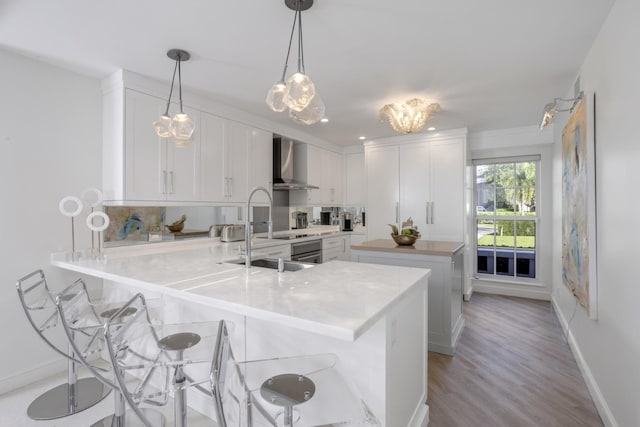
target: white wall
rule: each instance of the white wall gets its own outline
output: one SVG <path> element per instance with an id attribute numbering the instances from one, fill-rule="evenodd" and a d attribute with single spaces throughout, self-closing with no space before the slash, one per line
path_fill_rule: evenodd
<path id="1" fill-rule="evenodd" d="M 638 215 L 640 207 L 638 166 L 640 159 L 640 135 L 638 124 L 638 101 L 640 97 L 640 56 L 637 51 L 640 38 L 640 3 L 636 0 L 617 0 L 580 71 L 583 90 L 594 92 L 596 97 L 596 172 L 598 321 L 590 320 L 579 305 L 570 326 L 570 340 L 606 426 L 640 426 L 640 287 L 638 279 L 640 247 L 638 243 Z M 561 271 L 561 154 L 560 149 L 561 133 L 568 116 L 564 114 L 555 118 L 554 207 L 553 300 L 562 322 L 566 325 L 574 310 L 575 300 L 563 285 Z M 568 93 L 559 95 L 572 95 L 572 88 L 567 88 Z"/>
<path id="2" fill-rule="evenodd" d="M 78 195 L 88 187 L 101 187 L 101 99 L 100 82 L 5 51 L 0 50 L 0 91 L 3 100 L 0 104 L 0 188 L 2 237 L 0 241 L 0 348 L 0 393 L 32 381 L 40 376 L 65 367 L 60 363 L 51 363 L 59 358 L 41 342 L 29 325 L 21 308 L 14 285 L 17 279 L 35 269 L 42 268 L 53 284 L 61 287 L 77 277 L 49 266 L 49 254 L 54 251 L 71 249 L 70 220 L 58 212 L 58 201 L 66 195 Z M 90 246 L 89 234 L 83 222 L 77 228 L 76 244 L 79 249 Z"/>
<path id="3" fill-rule="evenodd" d="M 552 277 L 550 268 L 552 252 L 552 183 L 553 145 L 554 136 L 552 127 L 547 127 L 542 133 L 537 126 L 524 127 L 478 132 L 469 134 L 470 146 L 470 159 L 482 159 L 528 155 L 541 155 L 539 174 L 540 182 L 536 208 L 541 219 L 537 224 L 538 230 L 536 245 L 537 276 L 535 280 L 524 280 L 517 278 L 509 280 L 499 276 L 490 280 L 485 278 L 472 280 L 472 290 L 465 290 L 465 296 L 473 291 L 540 299 L 549 300 L 551 296 L 552 286 Z M 474 219 L 470 218 L 469 230 L 475 230 Z M 475 263 L 471 268 L 475 275 Z"/>

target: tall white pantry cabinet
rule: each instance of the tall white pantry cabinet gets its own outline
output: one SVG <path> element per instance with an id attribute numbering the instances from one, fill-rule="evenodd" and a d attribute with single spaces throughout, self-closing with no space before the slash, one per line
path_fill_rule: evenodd
<path id="1" fill-rule="evenodd" d="M 390 224 L 399 225 L 410 217 L 424 239 L 431 240 L 464 242 L 464 192 L 467 143 L 467 129 L 462 129 L 430 134 L 421 134 L 377 140 L 365 144 L 365 159 L 367 198 L 366 203 L 368 240 L 388 239 L 391 232 Z"/>

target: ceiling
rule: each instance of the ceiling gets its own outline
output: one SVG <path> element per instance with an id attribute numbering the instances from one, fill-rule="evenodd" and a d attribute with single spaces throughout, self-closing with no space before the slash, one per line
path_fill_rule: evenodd
<path id="1" fill-rule="evenodd" d="M 184 88 L 201 91 L 219 102 L 288 127 L 301 127 L 306 134 L 339 145 L 357 144 L 359 135 L 369 139 L 396 135 L 389 125 L 378 120 L 378 111 L 384 104 L 419 97 L 441 103 L 442 110 L 428 122 L 439 130 L 466 127 L 472 132 L 538 124 L 544 104 L 568 92 L 614 0 L 393 0 L 319 0 L 302 15 L 306 72 L 313 80 L 324 101 L 329 122 L 306 126 L 294 124 L 285 114 L 270 111 L 264 101 L 266 92 L 281 76 L 294 14 L 281 0 L 134 0 L 89 1 L 85 0 L 0 0 L 0 47 L 101 79 L 121 68 L 166 81 L 170 80 L 174 64 L 165 56 L 168 48 L 181 48 L 190 52 L 193 58 L 182 66 Z M 290 73 L 296 70 L 295 45 L 289 67 Z"/>

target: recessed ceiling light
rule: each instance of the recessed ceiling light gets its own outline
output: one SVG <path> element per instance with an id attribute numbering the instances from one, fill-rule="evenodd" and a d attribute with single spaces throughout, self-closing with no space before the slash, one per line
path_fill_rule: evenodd
<path id="1" fill-rule="evenodd" d="M 322 118 L 320 121 L 323 123 L 325 123 L 329 122 L 329 119 L 325 117 L 326 118 Z"/>
<path id="2" fill-rule="evenodd" d="M 437 129 L 434 127 L 430 127 L 426 130 L 431 131 L 433 131 Z"/>
<path id="3" fill-rule="evenodd" d="M 360 135 L 359 140 L 365 140 L 366 138 L 366 136 L 361 136 Z"/>

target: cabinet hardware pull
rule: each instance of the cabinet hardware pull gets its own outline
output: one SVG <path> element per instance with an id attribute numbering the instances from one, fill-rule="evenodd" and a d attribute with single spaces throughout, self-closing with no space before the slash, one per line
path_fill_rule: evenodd
<path id="1" fill-rule="evenodd" d="M 174 194 L 174 171 L 170 171 L 169 173 L 170 177 L 171 189 L 169 194 Z"/>
<path id="2" fill-rule="evenodd" d="M 396 202 L 396 206 L 395 213 L 396 213 L 395 222 L 398 223 L 399 219 L 398 221 L 399 215 L 399 202 Z"/>
<path id="3" fill-rule="evenodd" d="M 429 216 L 429 203 L 427 200 L 426 204 L 425 213 L 426 219 L 425 223 L 428 224 L 429 224 L 430 217 Z"/>
<path id="4" fill-rule="evenodd" d="M 167 194 L 167 172 L 165 169 L 163 172 L 163 185 L 162 194 Z"/>
<path id="5" fill-rule="evenodd" d="M 233 177 L 230 177 L 229 180 L 229 196 L 232 197 L 233 195 Z"/>
<path id="6" fill-rule="evenodd" d="M 431 205 L 431 213 L 430 218 L 431 224 L 434 224 L 434 203 L 432 200 Z"/>

